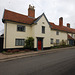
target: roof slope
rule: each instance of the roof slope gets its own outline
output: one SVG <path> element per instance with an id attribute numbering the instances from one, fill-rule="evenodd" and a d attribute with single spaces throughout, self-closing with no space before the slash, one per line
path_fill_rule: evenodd
<path id="1" fill-rule="evenodd" d="M 50 26 L 50 24 L 47 19 L 44 13 L 38 17 L 36 18 L 32 18 L 28 16 L 24 15 L 11 11 L 5 9 L 3 18 L 3 22 L 7 21 L 11 21 L 16 22 L 28 24 L 37 23 L 38 20 L 44 15 L 44 16 L 48 23 Z"/>
<path id="2" fill-rule="evenodd" d="M 37 23 L 42 16 L 44 16 L 48 24 L 51 26 L 47 18 L 44 13 L 38 17 L 34 22 L 35 23 Z"/>
<path id="3" fill-rule="evenodd" d="M 68 37 L 69 40 L 74 40 L 69 34 Z"/>
<path id="4" fill-rule="evenodd" d="M 19 23 L 32 24 L 33 23 L 35 19 L 34 18 L 30 18 L 29 16 L 24 15 L 14 12 L 10 11 L 5 9 L 3 19 L 3 23 L 5 20 L 10 21 L 19 22 Z"/>
<path id="5" fill-rule="evenodd" d="M 5 9 L 3 18 L 3 22 L 7 21 L 11 21 L 20 23 L 31 24 L 36 23 L 44 14 L 44 16 L 46 19 L 51 28 L 51 29 L 63 31 L 71 33 L 75 33 L 75 29 L 70 28 L 68 27 L 62 26 L 58 26 L 51 22 L 48 22 L 48 21 L 44 13 L 37 18 L 32 18 L 28 16 L 24 15 L 14 12 L 10 11 Z"/>
<path id="6" fill-rule="evenodd" d="M 51 26 L 52 25 L 51 29 L 62 31 L 68 32 L 71 33 L 75 33 L 75 29 L 70 28 L 65 26 L 60 26 L 53 24 L 55 23 L 50 22 Z"/>

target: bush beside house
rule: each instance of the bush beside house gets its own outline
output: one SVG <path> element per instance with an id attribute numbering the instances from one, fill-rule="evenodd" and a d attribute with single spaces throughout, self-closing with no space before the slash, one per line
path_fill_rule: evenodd
<path id="1" fill-rule="evenodd" d="M 50 48 L 63 48 L 68 47 L 72 47 L 72 46 L 68 44 L 67 46 L 66 42 L 68 41 L 64 40 L 66 41 L 62 40 L 59 44 L 55 43 L 54 42 L 54 46 Z"/>
<path id="2" fill-rule="evenodd" d="M 33 49 L 34 47 L 34 38 L 33 37 L 29 37 L 25 40 L 25 44 L 24 48 L 29 49 Z"/>

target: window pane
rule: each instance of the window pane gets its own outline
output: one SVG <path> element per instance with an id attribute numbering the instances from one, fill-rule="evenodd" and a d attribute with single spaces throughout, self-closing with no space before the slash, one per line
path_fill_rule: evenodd
<path id="1" fill-rule="evenodd" d="M 24 38 L 22 41 L 22 45 L 24 45 Z"/>
<path id="2" fill-rule="evenodd" d="M 20 47 L 22 44 L 21 40 L 22 41 L 20 38 Z"/>
<path id="3" fill-rule="evenodd" d="M 18 45 L 18 40 L 16 38 L 16 45 Z"/>
<path id="4" fill-rule="evenodd" d="M 51 44 L 53 44 L 53 39 L 51 37 Z"/>
<path id="5" fill-rule="evenodd" d="M 19 25 L 17 25 L 17 31 L 25 31 L 25 26 Z"/>
<path id="6" fill-rule="evenodd" d="M 42 26 L 42 33 L 45 33 L 45 26 Z"/>
<path id="7" fill-rule="evenodd" d="M 19 46 L 24 46 L 24 39 L 16 39 L 16 44 L 14 45 Z"/>
<path id="8" fill-rule="evenodd" d="M 59 44 L 59 39 L 56 39 L 56 44 Z"/>
<path id="9" fill-rule="evenodd" d="M 59 31 L 56 31 L 56 35 L 59 35 Z"/>

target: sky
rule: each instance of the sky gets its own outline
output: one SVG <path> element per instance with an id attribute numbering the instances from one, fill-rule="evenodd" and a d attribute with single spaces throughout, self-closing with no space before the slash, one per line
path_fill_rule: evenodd
<path id="1" fill-rule="evenodd" d="M 53 22 L 57 25 L 59 24 L 59 18 L 62 17 L 63 17 L 63 23 L 65 27 L 67 23 L 70 23 L 71 27 L 71 28 L 75 28 L 75 0 L 0 0 L 0 34 L 2 34 L 4 30 L 4 24 L 2 22 L 3 15 L 4 11 L 4 9 L 8 9 L 8 10 L 16 12 L 21 14 L 28 15 L 28 10 L 29 4 L 30 4 L 35 7 L 35 16 L 37 17 L 41 15 L 43 13 L 45 13 L 46 17 L 47 17 L 48 21 Z"/>

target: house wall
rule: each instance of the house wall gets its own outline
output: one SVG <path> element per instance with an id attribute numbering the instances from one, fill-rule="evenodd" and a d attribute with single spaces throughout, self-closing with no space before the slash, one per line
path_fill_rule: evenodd
<path id="1" fill-rule="evenodd" d="M 59 35 L 56 35 L 56 31 L 58 30 L 51 30 L 51 34 L 52 32 L 51 37 L 52 38 L 54 39 L 54 43 L 56 44 L 56 39 L 59 39 L 59 44 L 63 43 L 62 42 L 63 39 L 65 43 L 66 42 L 67 45 L 67 33 L 65 32 L 59 31 Z M 53 44 L 50 45 L 53 46 Z"/>
<path id="2" fill-rule="evenodd" d="M 59 35 L 56 35 L 56 30 L 51 30 L 50 26 L 49 25 L 44 16 L 40 17 L 42 18 L 37 22 L 37 25 L 34 25 L 32 28 L 33 32 L 31 32 L 35 35 L 33 36 L 35 40 L 35 41 L 34 45 L 35 43 L 34 47 L 37 48 L 37 38 L 35 37 L 44 37 L 43 42 L 43 47 L 50 47 L 54 45 L 52 43 L 51 45 L 51 40 L 49 39 L 53 38 L 55 43 L 57 38 L 58 39 L 61 41 L 63 40 L 67 41 L 67 33 L 65 32 L 59 32 Z M 42 26 L 45 26 L 45 34 L 42 33 Z M 42 23 L 43 21 L 44 23 L 45 24 Z M 66 41 L 66 43 L 67 43 L 67 42 Z"/>
<path id="3" fill-rule="evenodd" d="M 75 38 L 75 33 L 74 35 L 74 40 Z"/>
<path id="4" fill-rule="evenodd" d="M 43 47 L 50 47 L 50 43 L 49 45 L 50 41 L 49 43 L 50 36 L 49 32 L 50 34 L 50 28 L 45 18 L 43 17 L 45 16 L 41 17 L 41 18 L 37 23 L 37 24 L 32 27 L 32 28 L 34 35 L 35 36 L 33 36 L 35 40 L 34 45 L 35 43 L 34 48 L 37 48 L 37 37 L 44 37 L 43 42 Z M 45 26 L 45 34 L 42 33 L 42 26 Z M 43 21 L 44 23 L 45 24 L 42 23 Z"/>
<path id="5" fill-rule="evenodd" d="M 5 48 L 5 44 L 6 32 L 6 25 L 8 24 L 4 23 L 4 41 L 2 42 L 4 42 L 3 46 L 3 50 Z"/>
<path id="6" fill-rule="evenodd" d="M 30 25 L 23 24 L 14 22 L 11 22 L 7 21 L 4 26 L 5 26 L 4 39 L 4 50 L 5 48 L 5 34 L 6 36 L 6 48 L 21 48 L 24 46 L 15 46 L 15 39 L 17 38 L 26 39 L 28 37 L 33 37 L 34 39 L 34 48 L 37 48 L 37 37 L 43 37 L 43 46 L 44 48 L 53 46 L 54 44 L 51 44 L 51 38 L 53 38 L 55 44 L 56 40 L 57 39 L 59 39 L 60 43 L 62 40 L 67 41 L 67 34 L 68 33 L 59 31 L 59 35 L 56 35 L 56 30 L 51 30 L 51 29 L 47 21 L 44 16 L 42 16 L 37 23 L 38 24 L 34 24 L 30 26 Z M 17 25 L 25 25 L 26 27 L 26 32 L 23 32 L 17 31 Z M 45 34 L 42 33 L 42 26 L 45 26 Z M 7 29 L 6 27 L 7 24 Z"/>
<path id="7" fill-rule="evenodd" d="M 74 40 L 73 40 L 69 39 L 68 42 L 69 45 L 75 45 L 75 44 Z M 69 35 L 74 39 L 75 39 L 75 34 L 71 33 L 68 33 L 68 35 Z"/>
<path id="8" fill-rule="evenodd" d="M 23 39 L 27 39 L 25 38 L 32 36 L 32 31 L 31 26 L 24 24 L 12 22 L 10 22 L 12 23 L 9 22 L 5 23 L 4 27 L 5 25 L 5 30 L 7 31 L 4 31 L 4 49 L 5 47 L 5 34 L 6 36 L 6 48 L 20 48 L 24 46 L 15 46 L 15 40 L 16 38 L 21 39 L 19 38 Z M 24 32 L 17 31 L 17 25 L 24 25 L 26 27 L 26 31 Z M 7 29 L 6 27 L 7 24 Z"/>

